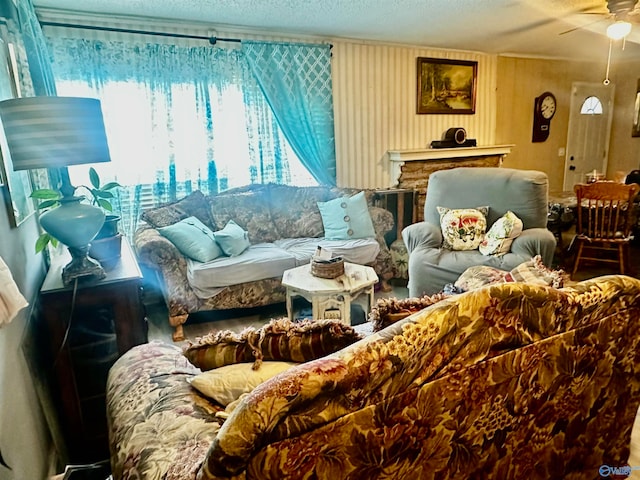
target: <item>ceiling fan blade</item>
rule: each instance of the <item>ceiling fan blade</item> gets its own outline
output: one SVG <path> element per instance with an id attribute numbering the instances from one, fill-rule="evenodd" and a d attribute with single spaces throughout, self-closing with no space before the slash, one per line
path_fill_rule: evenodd
<path id="1" fill-rule="evenodd" d="M 574 27 L 565 31 L 559 33 L 559 35 L 564 35 L 587 27 L 598 23 L 607 20 L 607 18 L 601 18 L 599 19 L 594 21 L 586 24 L 584 25 Z"/>
<path id="2" fill-rule="evenodd" d="M 554 22 L 554 19 L 544 19 L 534 22 L 530 23 L 524 26 L 518 28 L 514 28 L 504 32 L 506 34 L 517 34 L 527 32 L 530 30 L 533 30 L 540 27 L 543 27 Z"/>
<path id="3" fill-rule="evenodd" d="M 567 13 L 557 17 L 551 17 L 530 23 L 527 25 L 504 32 L 506 34 L 515 34 L 527 32 L 531 30 L 551 24 L 557 21 L 561 21 L 563 18 L 578 14 L 593 15 L 610 15 L 609 11 L 595 11 L 598 7 L 591 5 L 589 6 L 575 9 Z M 577 27 L 576 28 L 560 33 L 562 34 L 581 28 L 583 27 Z M 601 21 L 602 19 L 597 20 Z"/>

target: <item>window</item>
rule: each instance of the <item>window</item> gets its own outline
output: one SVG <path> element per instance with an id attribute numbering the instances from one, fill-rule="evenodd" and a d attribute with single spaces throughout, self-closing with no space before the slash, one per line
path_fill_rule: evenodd
<path id="1" fill-rule="evenodd" d="M 281 132 L 250 132 L 247 128 L 247 116 L 250 123 L 255 124 L 261 121 L 256 113 L 246 111 L 239 88 L 229 88 L 205 109 L 199 108 L 195 100 L 195 85 L 179 84 L 172 87 L 171 100 L 151 96 L 148 88 L 137 82 L 106 82 L 99 93 L 105 118 L 112 162 L 94 166 L 104 178 L 114 179 L 124 185 L 151 184 L 157 183 L 159 178 L 168 183 L 175 181 L 180 194 L 196 189 L 220 191 L 253 183 L 286 183 L 298 185 L 316 185 L 317 183 L 295 154 Z M 57 84 L 59 95 L 96 97 L 96 93 L 87 83 L 76 81 L 64 81 Z M 266 151 L 257 156 L 250 151 L 266 143 L 260 136 L 269 133 L 277 144 L 273 155 Z M 71 169 L 72 180 L 81 184 L 88 182 L 87 167 L 79 166 Z M 215 158 L 215 178 L 211 178 L 211 161 Z M 212 130 L 210 115 L 218 125 Z"/>
<path id="2" fill-rule="evenodd" d="M 294 83 L 306 93 L 293 98 L 303 101 L 282 104 L 282 98 L 289 100 L 288 92 L 276 91 L 269 102 L 243 49 L 202 46 L 146 43 L 142 41 L 94 40 L 53 36 L 48 39 L 58 95 L 95 97 L 101 100 L 112 162 L 95 166 L 104 181 L 117 181 L 124 186 L 115 202 L 122 215 L 128 234 L 133 231 L 139 218 L 142 192 L 152 191 L 156 204 L 175 200 L 195 190 L 210 194 L 249 184 L 276 183 L 305 186 L 316 185 L 326 171 L 331 181 L 335 176 L 331 90 L 318 90 L 316 82 L 323 86 L 330 85 L 330 48 L 325 45 L 308 47 L 296 44 L 263 45 L 257 41 L 246 47 L 254 60 L 266 51 L 267 67 L 296 75 Z M 313 60 L 324 66 L 323 71 L 308 82 L 307 72 L 293 61 L 301 56 Z M 294 69 L 282 69 L 280 63 L 273 65 L 271 49 L 283 48 Z M 77 185 L 88 184 L 87 165 L 70 169 L 71 181 Z M 304 166 L 287 140 L 272 110 L 275 97 L 278 115 L 297 151 L 305 153 Z M 314 157 L 317 143 L 323 147 L 321 159 Z M 316 123 L 325 129 L 315 130 Z M 306 167 L 315 169 L 312 175 Z M 260 64 L 261 73 L 266 65 Z"/>
<path id="3" fill-rule="evenodd" d="M 591 97 L 586 98 L 582 105 L 580 112 L 581 114 L 592 115 L 599 115 L 603 113 L 603 109 L 602 104 L 598 97 L 594 96 L 589 96 Z"/>

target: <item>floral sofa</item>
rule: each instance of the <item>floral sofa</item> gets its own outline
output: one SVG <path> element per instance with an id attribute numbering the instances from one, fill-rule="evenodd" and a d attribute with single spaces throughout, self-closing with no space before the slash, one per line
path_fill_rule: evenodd
<path id="1" fill-rule="evenodd" d="M 159 229 L 193 216 L 212 230 L 222 229 L 231 219 L 247 231 L 252 246 L 281 241 L 307 239 L 319 242 L 324 233 L 322 219 L 317 203 L 343 196 L 354 195 L 358 190 L 323 187 L 297 187 L 272 184 L 268 185 L 256 185 L 232 190 L 213 196 L 205 196 L 198 190 L 177 202 L 144 211 L 141 217 L 144 223 L 135 233 L 134 244 L 140 264 L 156 273 L 168 305 L 170 324 L 175 328 L 174 341 L 184 339 L 182 327 L 190 313 L 209 310 L 257 307 L 285 301 L 285 290 L 281 283 L 282 270 L 279 275 L 246 282 L 233 282 L 204 297 L 192 285 L 188 260 L 171 241 L 160 234 Z M 374 244 L 378 253 L 371 265 L 381 280 L 386 281 L 393 276 L 391 254 L 383 236 L 394 227 L 393 215 L 387 210 L 374 206 L 375 191 L 366 191 L 367 204 L 375 232 Z M 350 259 L 347 252 L 344 260 L 361 263 Z M 242 255 L 238 260 L 244 260 Z"/>
<path id="2" fill-rule="evenodd" d="M 446 298 L 328 356 L 295 366 L 264 382 L 240 400 L 224 421 L 221 407 L 195 391 L 188 381 L 201 372 L 188 361 L 177 346 L 155 343 L 135 347 L 116 362 L 109 374 L 107 397 L 112 469 L 115 479 L 159 480 L 254 479 L 498 478 L 503 479 L 598 478 L 600 466 L 624 466 L 629 456 L 630 436 L 640 401 L 640 280 L 618 275 L 601 277 L 561 289 L 520 283 L 496 284 Z"/>

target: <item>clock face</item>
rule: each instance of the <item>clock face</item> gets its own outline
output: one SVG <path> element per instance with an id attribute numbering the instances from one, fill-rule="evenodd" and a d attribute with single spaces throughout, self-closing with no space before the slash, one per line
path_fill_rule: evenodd
<path id="1" fill-rule="evenodd" d="M 540 112 L 543 118 L 547 119 L 547 120 L 551 119 L 554 115 L 556 110 L 556 102 L 555 98 L 551 95 L 547 95 L 542 98 L 540 105 Z"/>

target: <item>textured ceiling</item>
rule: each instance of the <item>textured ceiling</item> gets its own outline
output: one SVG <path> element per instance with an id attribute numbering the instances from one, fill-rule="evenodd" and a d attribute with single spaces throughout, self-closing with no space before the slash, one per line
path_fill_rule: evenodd
<path id="1" fill-rule="evenodd" d="M 115 16 L 138 16 L 202 23 L 222 30 L 225 26 L 246 27 L 260 31 L 348 38 L 502 54 L 512 54 L 592 60 L 606 60 L 608 41 L 604 35 L 606 28 L 614 20 L 607 14 L 606 0 L 325 0 L 313 2 L 297 0 L 81 0 L 32 0 L 38 11 L 68 10 Z M 630 36 L 624 51 L 620 48 L 614 49 L 614 58 L 622 61 L 640 58 L 640 16 L 638 24 Z M 567 33 L 562 33 L 577 27 L 582 27 Z"/>

